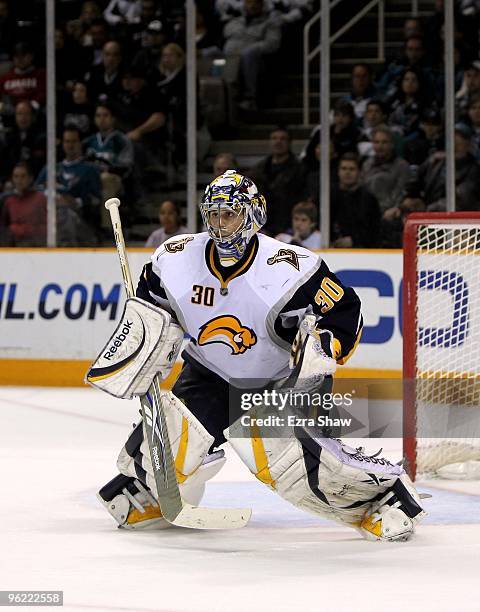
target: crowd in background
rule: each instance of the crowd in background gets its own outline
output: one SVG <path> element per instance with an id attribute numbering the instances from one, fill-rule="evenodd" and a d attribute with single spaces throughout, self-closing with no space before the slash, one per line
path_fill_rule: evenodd
<path id="1" fill-rule="evenodd" d="M 135 221 L 138 203 L 147 197 L 144 176 L 149 168 L 165 174 L 170 166 L 180 169 L 186 160 L 185 12 L 183 2 L 160 0 L 59 0 L 55 34 L 57 107 L 57 230 L 59 246 L 100 245 L 110 233 L 102 201 L 120 195 L 130 204 L 126 214 L 126 227 Z M 401 53 L 374 71 L 368 63 L 351 66 L 351 93 L 332 102 L 330 151 L 331 181 L 331 239 L 333 247 L 401 247 L 403 224 L 410 211 L 445 211 L 444 71 L 443 60 L 443 0 L 435 0 L 435 13 L 427 19 L 408 18 L 403 25 L 404 43 Z M 46 95 L 44 3 L 0 0 L 0 215 L 0 246 L 43 246 L 46 242 Z M 225 82 L 231 89 L 236 109 L 252 119 L 268 98 L 269 78 L 278 68 L 278 58 L 287 58 L 292 41 L 300 49 L 302 26 L 319 6 L 314 0 L 202 0 L 197 2 L 196 41 L 199 62 L 223 58 Z M 233 167 L 250 175 L 268 200 L 268 221 L 263 231 L 286 241 L 317 249 L 320 245 L 318 225 L 320 151 L 318 126 L 299 157 L 292 152 L 290 131 L 281 125 L 270 133 L 270 154 L 252 168 L 239 168 L 230 153 L 218 155 L 212 174 Z M 463 0 L 456 3 L 455 34 L 455 90 L 456 107 L 455 148 L 457 210 L 480 210 L 480 113 L 479 2 Z M 179 203 L 166 199 L 159 208 L 160 228 L 146 242 L 153 247 L 171 235 L 184 231 Z M 199 129 L 206 131 L 201 98 L 197 117 Z"/>

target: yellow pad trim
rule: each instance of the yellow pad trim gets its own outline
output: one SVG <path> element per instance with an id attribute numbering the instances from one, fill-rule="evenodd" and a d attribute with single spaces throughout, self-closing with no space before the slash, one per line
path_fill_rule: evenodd
<path id="1" fill-rule="evenodd" d="M 100 380 L 104 380 L 113 376 L 117 374 L 126 368 L 131 362 L 131 360 L 128 361 L 128 362 L 123 365 L 122 365 L 117 369 L 107 374 L 96 376 L 88 376 L 87 374 L 87 380 L 90 382 L 95 382 Z"/>
<path id="2" fill-rule="evenodd" d="M 251 440 L 257 471 L 255 475 L 257 479 L 274 489 L 275 489 L 276 485 L 275 481 L 272 477 L 269 469 L 267 456 L 266 455 L 262 439 L 257 425 L 252 425 L 251 427 L 252 435 Z"/>
<path id="3" fill-rule="evenodd" d="M 127 518 L 127 524 L 131 524 L 129 525 L 140 523 L 144 521 L 153 519 L 158 518 L 162 518 L 162 514 L 160 510 L 159 506 L 146 506 L 144 509 L 144 513 L 141 513 L 138 509 L 134 508 L 129 514 Z"/>
<path id="4" fill-rule="evenodd" d="M 377 537 L 381 538 L 382 528 L 382 521 L 380 520 L 375 523 L 372 523 L 372 516 L 368 516 L 363 519 L 360 525 L 362 528 L 371 533 Z"/>
<path id="5" fill-rule="evenodd" d="M 176 457 L 175 461 L 176 473 L 178 483 L 182 483 L 189 477 L 183 473 L 188 443 L 188 422 L 186 418 L 182 416 L 182 429 L 181 433 L 179 446 Z"/>

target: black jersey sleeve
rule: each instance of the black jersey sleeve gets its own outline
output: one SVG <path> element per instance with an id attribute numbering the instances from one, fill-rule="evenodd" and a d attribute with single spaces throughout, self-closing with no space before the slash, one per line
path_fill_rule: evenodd
<path id="1" fill-rule="evenodd" d="M 331 272 L 323 260 L 317 270 L 299 287 L 282 308 L 276 318 L 274 325 L 275 334 L 291 345 L 298 331 L 297 326 L 306 310 L 318 316 L 317 328 L 331 331 L 336 341 L 336 360 L 342 365 L 351 355 L 355 349 L 360 339 L 363 324 L 360 299 L 352 288 L 344 286 L 335 274 Z"/>
<path id="2" fill-rule="evenodd" d="M 166 310 L 176 318 L 177 318 L 174 310 L 170 303 L 166 292 L 161 283 L 161 279 L 155 273 L 152 268 L 152 263 L 148 262 L 144 267 L 140 276 L 136 291 L 136 296 L 156 306 L 158 306 Z"/>

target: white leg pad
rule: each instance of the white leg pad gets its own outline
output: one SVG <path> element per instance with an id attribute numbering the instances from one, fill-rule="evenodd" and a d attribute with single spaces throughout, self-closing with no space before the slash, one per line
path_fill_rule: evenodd
<path id="1" fill-rule="evenodd" d="M 373 539 L 400 539 L 402 532 L 411 528 L 403 524 L 407 519 L 414 523 L 425 514 L 419 505 L 419 497 L 402 467 L 393 464 L 383 457 L 365 455 L 361 449 L 352 449 L 336 439 L 316 437 L 303 430 L 298 438 L 292 432 L 292 437 L 245 437 L 245 429 L 237 422 L 224 432 L 226 437 L 237 453 L 255 476 L 273 489 L 282 497 L 301 509 L 359 529 L 364 537 L 371 536 L 367 524 L 362 524 L 366 518 L 374 516 L 374 522 L 378 523 L 377 514 L 385 514 L 384 530 L 378 524 Z M 390 534 L 399 534 L 397 538 L 392 538 Z"/>
<path id="2" fill-rule="evenodd" d="M 187 502 L 193 505 L 198 505 L 203 495 L 205 488 L 205 483 L 217 473 L 225 463 L 224 451 L 207 454 L 214 439 L 203 426 L 181 401 L 172 392 L 162 392 L 162 401 L 165 407 L 165 412 L 169 437 L 176 468 L 176 474 L 182 498 Z M 117 461 L 117 466 L 121 474 L 135 477 L 145 482 L 149 489 L 156 495 L 156 488 L 150 456 L 145 434 L 145 426 L 138 434 L 143 435 L 139 450 L 132 455 L 127 451 L 128 443 L 122 448 Z"/>

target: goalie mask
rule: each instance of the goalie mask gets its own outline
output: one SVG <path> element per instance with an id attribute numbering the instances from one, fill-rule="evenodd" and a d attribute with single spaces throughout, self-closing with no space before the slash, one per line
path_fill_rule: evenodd
<path id="1" fill-rule="evenodd" d="M 232 265 L 241 259 L 248 243 L 266 222 L 266 200 L 259 192 L 252 180 L 238 173 L 234 170 L 228 170 L 213 180 L 206 188 L 200 207 L 203 220 L 209 234 L 216 244 L 223 265 Z"/>

